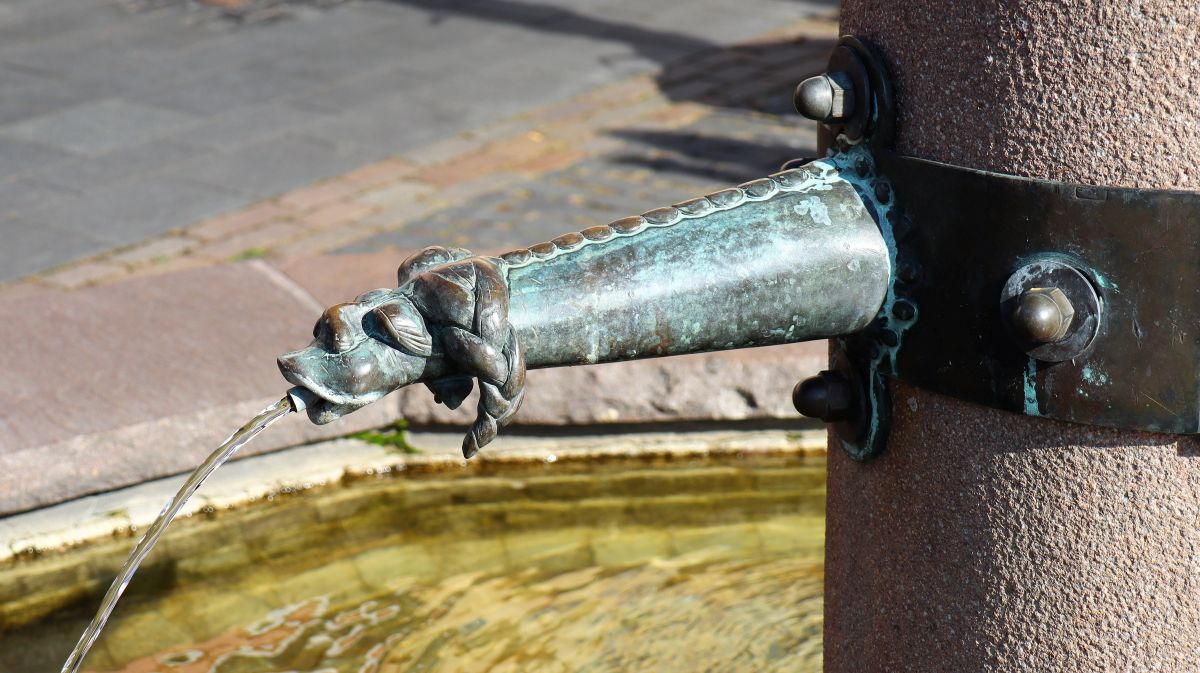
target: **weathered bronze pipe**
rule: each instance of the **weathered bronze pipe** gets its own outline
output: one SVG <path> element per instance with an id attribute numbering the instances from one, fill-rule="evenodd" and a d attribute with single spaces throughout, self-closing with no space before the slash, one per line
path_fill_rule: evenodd
<path id="1" fill-rule="evenodd" d="M 893 256 L 877 218 L 881 211 L 870 154 L 855 148 L 760 180 L 494 257 L 475 256 L 463 249 L 428 248 L 400 265 L 398 288 L 375 290 L 325 311 L 317 325 L 312 345 L 279 357 L 279 366 L 315 423 L 326 423 L 406 385 L 425 382 L 441 402 L 456 408 L 471 390 L 473 377 L 480 380 L 479 416 L 464 444 L 464 455 L 474 455 L 516 411 L 523 395 L 525 368 L 575 365 L 788 343 L 851 334 L 870 324 L 888 295 Z"/>

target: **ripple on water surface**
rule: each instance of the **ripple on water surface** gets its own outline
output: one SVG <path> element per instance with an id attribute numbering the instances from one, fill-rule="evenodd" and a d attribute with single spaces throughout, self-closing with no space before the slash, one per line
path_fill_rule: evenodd
<path id="1" fill-rule="evenodd" d="M 144 593 L 119 612 L 85 670 L 133 673 L 362 673 L 457 672 L 775 671 L 797 673 L 820 671 L 824 464 L 811 458 L 790 461 L 604 471 L 587 477 L 587 487 L 570 496 L 544 497 L 563 476 L 520 475 L 500 501 L 479 502 L 481 482 L 463 479 L 379 487 L 365 500 L 373 505 L 342 521 L 328 543 L 200 579 L 179 578 L 162 590 Z M 384 535 L 398 524 L 397 504 L 447 484 L 463 492 L 449 499 L 444 535 L 411 529 Z M 279 527 L 279 536 L 298 534 Z"/>
<path id="2" fill-rule="evenodd" d="M 431 585 L 413 585 L 354 604 L 333 605 L 321 596 L 266 614 L 260 621 L 211 640 L 130 663 L 119 670 L 134 673 L 157 671 L 240 673 L 279 671 L 363 672 L 470 671 L 818 671 L 820 666 L 820 567 L 791 558 L 705 562 L 679 558 L 620 568 L 589 567 L 548 576 L 533 570 L 507 575 L 462 574 Z"/>

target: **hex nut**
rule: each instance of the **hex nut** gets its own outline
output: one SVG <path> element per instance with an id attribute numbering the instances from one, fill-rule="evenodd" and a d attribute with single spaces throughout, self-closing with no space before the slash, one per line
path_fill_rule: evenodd
<path id="1" fill-rule="evenodd" d="M 797 410 L 804 416 L 816 418 L 828 423 L 848 420 L 855 411 L 855 395 L 853 385 L 843 373 L 835 371 L 824 371 L 800 382 L 793 389 L 793 403 Z"/>
<path id="2" fill-rule="evenodd" d="M 806 118 L 823 123 L 834 123 L 843 121 L 853 114 L 854 106 L 854 96 L 853 85 L 849 77 L 842 73 L 835 72 L 818 75 L 802 81 L 796 88 L 794 100 L 797 111 Z"/>
<path id="3" fill-rule="evenodd" d="M 1065 339 L 1069 332 L 1075 312 L 1067 296 L 1057 286 L 1048 288 L 1032 288 L 1023 292 L 1014 311 L 1012 324 L 1030 343 L 1041 344 L 1057 343 Z"/>

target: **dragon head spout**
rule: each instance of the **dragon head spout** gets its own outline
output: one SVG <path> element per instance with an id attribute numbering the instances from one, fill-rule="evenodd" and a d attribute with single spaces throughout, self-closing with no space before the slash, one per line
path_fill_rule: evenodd
<path id="1" fill-rule="evenodd" d="M 307 347 L 280 355 L 276 362 L 285 379 L 312 392 L 320 400 L 306 408 L 310 419 L 317 424 L 328 423 L 381 398 L 393 390 L 423 380 L 428 372 L 433 351 L 433 339 L 424 319 L 409 297 L 398 291 L 383 289 L 361 295 L 353 302 L 335 305 L 324 311 L 314 328 L 314 339 Z"/>

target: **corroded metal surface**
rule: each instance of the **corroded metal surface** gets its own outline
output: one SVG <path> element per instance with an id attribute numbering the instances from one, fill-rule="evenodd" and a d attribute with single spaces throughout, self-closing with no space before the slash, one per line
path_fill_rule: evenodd
<path id="1" fill-rule="evenodd" d="M 314 422 L 326 423 L 412 383 L 426 383 L 447 406 L 458 407 L 478 378 L 482 392 L 476 421 L 463 444 L 464 455 L 471 456 L 511 418 L 522 400 L 525 367 L 551 367 L 780 344 L 854 333 L 870 323 L 888 296 L 893 256 L 876 220 L 880 213 L 869 153 L 856 149 L 743 185 L 494 257 L 473 256 L 463 249 L 430 248 L 407 260 L 400 268 L 398 288 L 375 290 L 324 312 L 310 347 L 281 356 L 278 363 L 286 379 L 316 395 L 306 409 Z"/>
<path id="2" fill-rule="evenodd" d="M 881 152 L 877 161 L 895 184 L 899 204 L 916 225 L 900 246 L 901 258 L 922 268 L 921 278 L 909 290 L 920 308 L 938 319 L 914 326 L 905 336 L 890 373 L 910 383 L 959 398 L 1025 414 L 1098 425 L 1178 433 L 1200 433 L 1200 389 L 1196 384 L 1200 358 L 1200 342 L 1194 326 L 1200 321 L 1200 280 L 1195 269 L 1200 247 L 1194 228 L 1200 220 L 1200 194 L 1185 192 L 1088 186 L 985 172 Z M 1056 287 L 1064 291 L 1074 307 L 1063 340 L 1053 343 L 1027 344 L 1004 327 L 1022 289 Z"/>
<path id="3" fill-rule="evenodd" d="M 523 264 L 511 267 L 513 321 L 527 347 L 530 367 L 586 364 L 647 357 L 788 343 L 851 333 L 865 327 L 878 311 L 890 275 L 888 254 L 877 225 L 852 184 L 839 175 L 836 162 L 819 161 L 802 168 L 594 229 L 504 256 Z"/>

